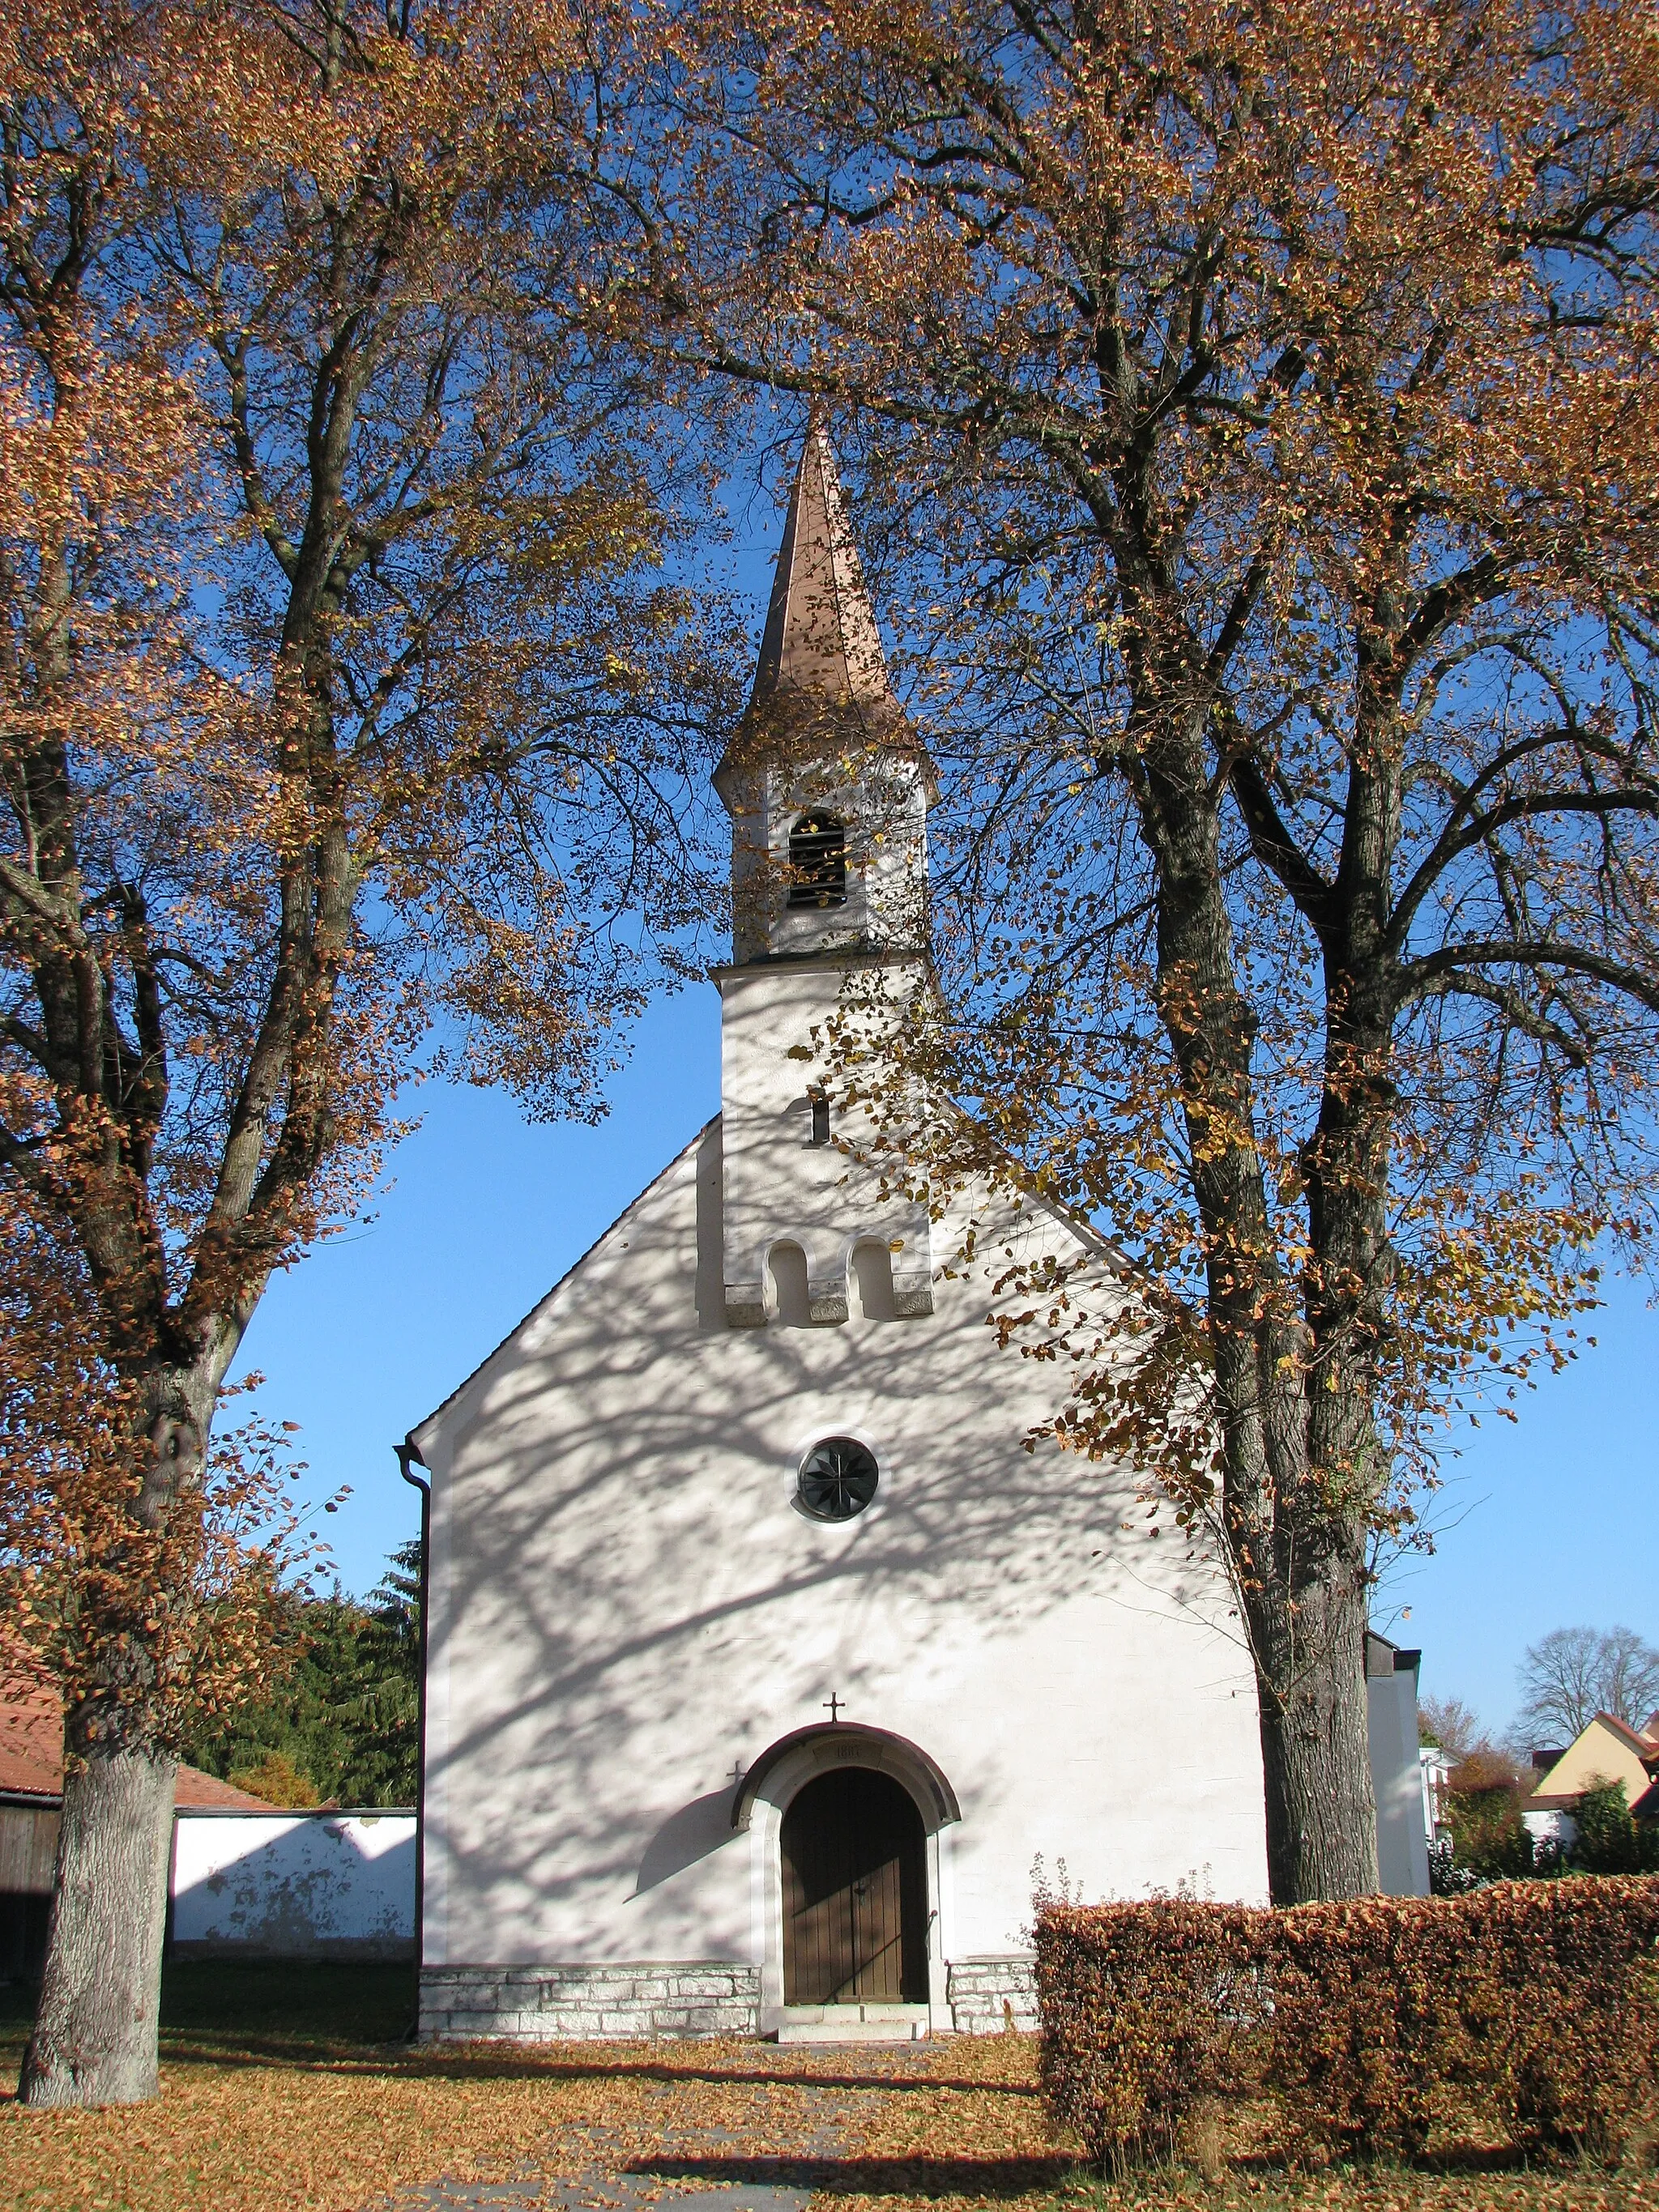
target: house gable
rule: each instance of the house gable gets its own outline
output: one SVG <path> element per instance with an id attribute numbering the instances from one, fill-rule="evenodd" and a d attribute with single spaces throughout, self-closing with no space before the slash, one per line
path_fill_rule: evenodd
<path id="1" fill-rule="evenodd" d="M 614 1261 L 632 1241 L 629 1233 L 668 1195 L 678 1178 L 714 1140 L 717 1151 L 720 1116 L 714 1116 L 609 1225 L 437 1407 L 408 1432 L 408 1440 L 422 1460 L 441 1436 L 466 1418 L 468 1409 L 486 1391 L 496 1372 L 540 1339 L 555 1321 L 560 1303 L 577 1289 L 584 1276 L 609 1259 Z"/>
<path id="2" fill-rule="evenodd" d="M 1659 1759 L 1659 1744 L 1644 1737 L 1615 1716 L 1603 1712 L 1596 1714 L 1567 1749 L 1543 1775 L 1527 1804 L 1527 1810 L 1547 1811 L 1570 1809 L 1583 1792 L 1599 1783 L 1613 1782 L 1622 1789 L 1627 1803 L 1633 1806 L 1649 1788 L 1650 1778 L 1647 1763 Z"/>

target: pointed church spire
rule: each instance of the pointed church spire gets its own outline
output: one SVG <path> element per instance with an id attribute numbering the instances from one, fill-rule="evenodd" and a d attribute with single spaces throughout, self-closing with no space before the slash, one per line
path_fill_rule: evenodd
<path id="1" fill-rule="evenodd" d="M 769 719 L 795 701 L 854 709 L 871 735 L 884 734 L 900 716 L 842 495 L 830 435 L 822 416 L 815 414 L 809 428 L 794 480 L 750 701 L 750 714 L 772 710 Z"/>
<path id="2" fill-rule="evenodd" d="M 932 769 L 894 694 L 846 509 L 827 427 L 817 415 L 810 422 L 793 488 L 751 696 L 714 780 L 732 818 L 734 961 L 845 954 L 913 955 L 926 942 L 926 810 L 933 793 Z"/>

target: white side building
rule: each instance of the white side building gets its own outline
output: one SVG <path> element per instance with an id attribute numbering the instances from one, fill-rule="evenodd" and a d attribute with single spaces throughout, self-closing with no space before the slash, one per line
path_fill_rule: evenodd
<path id="1" fill-rule="evenodd" d="M 1433 1838 L 1434 1816 L 1420 1747 L 1417 1689 L 1421 1652 L 1401 1648 L 1373 1632 L 1366 1639 L 1369 1748 L 1376 1814 L 1379 1883 L 1383 1893 L 1426 1896 L 1430 1890 L 1429 1845 Z"/>
<path id="2" fill-rule="evenodd" d="M 894 702 L 823 432 L 813 431 L 794 487 L 751 706 L 716 781 L 734 822 L 735 959 L 722 970 L 722 1109 L 480 1369 L 410 1436 L 431 1480 L 422 2019 L 428 2035 L 776 2033 L 791 2038 L 993 2029 L 1034 2017 L 1028 1939 L 1034 1861 L 1062 1862 L 1089 1898 L 1133 1897 L 1188 1881 L 1220 1899 L 1265 1901 L 1267 1883 L 1256 1690 L 1219 1572 L 1135 1530 L 1136 1474 L 1024 1446 L 1028 1429 L 1053 1411 L 1054 1370 L 996 1349 L 988 1276 L 945 1272 L 957 1233 L 848 1159 L 805 1060 L 852 968 L 915 966 L 925 945 L 928 768 Z M 996 1243 L 1099 1250 L 1088 1226 L 1032 1205 L 1003 1214 Z"/>
<path id="3" fill-rule="evenodd" d="M 180 1807 L 176 1814 L 170 1881 L 169 1946 L 173 1956 L 356 1960 L 405 1960 L 413 1954 L 416 1819 L 407 1810 L 264 1809 L 240 1812 Z"/>

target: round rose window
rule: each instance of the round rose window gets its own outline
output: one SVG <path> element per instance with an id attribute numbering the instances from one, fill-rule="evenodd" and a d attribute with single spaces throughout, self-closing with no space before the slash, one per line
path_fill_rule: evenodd
<path id="1" fill-rule="evenodd" d="M 819 1442 L 807 1453 L 800 1466 L 797 1494 L 803 1510 L 814 1518 L 831 1522 L 848 1521 L 866 1508 L 875 1495 L 879 1478 L 877 1461 L 866 1447 L 852 1437 L 838 1437 Z"/>

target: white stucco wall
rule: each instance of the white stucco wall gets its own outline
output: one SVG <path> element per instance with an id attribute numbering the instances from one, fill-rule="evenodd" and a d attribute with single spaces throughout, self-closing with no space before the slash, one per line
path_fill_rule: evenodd
<path id="1" fill-rule="evenodd" d="M 867 1237 L 888 1253 L 896 1289 L 932 1287 L 932 1230 L 927 1206 L 900 1190 L 884 1190 L 876 1176 L 855 1170 L 837 1146 L 811 1145 L 811 1066 L 787 1056 L 789 1042 L 808 1043 L 813 1029 L 836 1012 L 842 975 L 836 966 L 799 965 L 726 968 L 718 972 L 721 994 L 723 1111 L 720 1124 L 718 1205 L 728 1314 L 763 1302 L 776 1318 L 776 1283 L 769 1278 L 768 1253 L 782 1240 L 798 1245 L 806 1257 L 808 1284 L 814 1291 L 835 1282 L 843 1297 L 856 1298 L 848 1274 L 855 1246 Z M 912 970 L 893 969 L 895 999 L 901 998 Z"/>
<path id="2" fill-rule="evenodd" d="M 433 1477 L 424 1960 L 430 1964 L 727 1959 L 761 1965 L 775 1944 L 775 1825 L 732 1832 L 733 1779 L 779 1737 L 828 1719 L 823 1703 L 917 1744 L 950 1778 L 963 1816 L 936 1836 L 936 1943 L 945 1960 L 1008 1954 L 1024 1945 L 1033 1859 L 1060 1860 L 1092 1899 L 1191 1881 L 1219 1898 L 1266 1898 L 1261 1782 L 1254 1680 L 1218 1572 L 1179 1541 L 1147 1536 L 1133 1474 L 1022 1445 L 1030 1425 L 1054 1410 L 1054 1370 L 995 1347 L 986 1279 L 933 1279 L 934 1312 L 906 1321 L 849 1320 L 830 1327 L 728 1328 L 723 1285 L 722 1128 L 712 1124 L 416 1439 Z M 807 1076 L 787 1048 L 835 999 L 833 971 L 792 970 L 769 994 L 744 987 L 736 1054 L 728 992 L 726 1141 L 739 1153 L 745 1231 L 772 1207 L 780 1235 L 798 1220 L 844 1243 L 880 1203 L 844 1158 L 803 1152 L 795 1103 Z M 806 1519 L 792 1502 L 799 1458 L 817 1439 L 842 1432 L 864 1440 L 882 1468 L 876 1504 L 839 1527 Z M 1047 1216 L 1007 1224 L 1020 1237 L 1064 1234 Z M 950 1221 L 933 1231 L 936 1257 L 954 1242 Z"/>
<path id="3" fill-rule="evenodd" d="M 408 1957 L 413 1948 L 416 1820 L 406 1813 L 290 1813 L 257 1814 L 183 1811 L 176 1817 L 173 1880 L 173 1940 L 176 1948 L 295 1959 L 350 1956 Z"/>
<path id="4" fill-rule="evenodd" d="M 1416 1673 L 1409 1668 L 1386 1673 L 1370 1672 L 1367 1681 L 1370 1759 L 1376 1810 L 1379 1883 L 1384 1894 L 1426 1896 L 1431 1892 L 1423 1776 L 1419 1752 Z"/>

